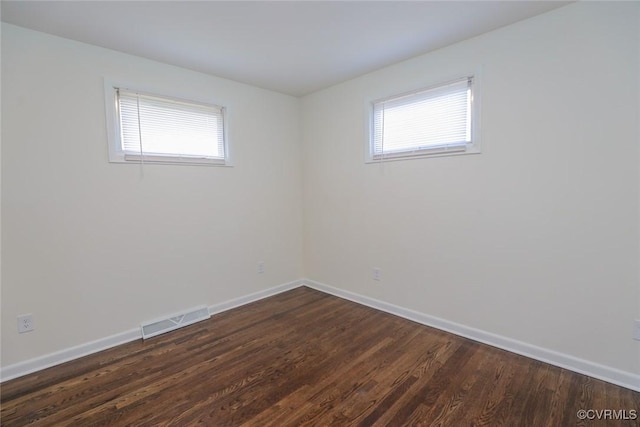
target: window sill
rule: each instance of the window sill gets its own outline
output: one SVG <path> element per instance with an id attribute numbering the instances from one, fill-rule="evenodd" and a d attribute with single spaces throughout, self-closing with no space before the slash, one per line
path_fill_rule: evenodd
<path id="1" fill-rule="evenodd" d="M 424 150 L 407 152 L 393 153 L 382 155 L 368 156 L 364 163 L 370 164 L 384 162 L 427 158 L 434 157 L 454 156 L 458 155 L 479 154 L 481 149 L 473 146 L 467 147 L 456 146 L 456 147 L 445 148 L 436 150 Z"/>
<path id="2" fill-rule="evenodd" d="M 148 156 L 128 155 L 118 155 L 109 159 L 110 163 L 141 164 L 175 165 L 192 166 L 203 166 L 226 167 L 234 167 L 228 160 L 199 158 L 163 156 Z"/>

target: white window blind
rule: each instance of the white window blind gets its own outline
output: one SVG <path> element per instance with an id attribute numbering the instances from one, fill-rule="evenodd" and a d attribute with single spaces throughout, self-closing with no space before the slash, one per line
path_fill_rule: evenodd
<path id="1" fill-rule="evenodd" d="M 422 91 L 397 96 L 373 102 L 373 115 L 370 148 L 370 158 L 375 159 L 402 157 L 456 151 L 465 151 L 472 142 L 472 76 Z"/>
<path id="2" fill-rule="evenodd" d="M 222 107 L 180 100 L 155 95 L 145 94 L 120 88 L 116 92 L 120 129 L 121 148 L 126 160 L 161 161 L 195 162 L 202 161 L 225 163 L 224 117 Z"/>

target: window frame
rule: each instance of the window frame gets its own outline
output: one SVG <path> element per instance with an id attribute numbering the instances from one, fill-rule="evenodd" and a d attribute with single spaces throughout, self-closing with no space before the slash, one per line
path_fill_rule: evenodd
<path id="1" fill-rule="evenodd" d="M 365 163 L 374 163 L 425 158 L 473 154 L 481 153 L 480 125 L 481 121 L 480 105 L 481 71 L 477 69 L 472 72 L 458 74 L 455 78 L 444 78 L 433 80 L 417 89 L 406 90 L 371 98 L 366 99 L 366 132 Z M 472 79 L 471 89 L 470 112 L 471 127 L 470 131 L 471 141 L 464 146 L 456 145 L 448 146 L 444 145 L 431 148 L 421 148 L 393 153 L 375 154 L 375 105 L 385 101 L 389 101 L 421 94 L 428 91 L 441 88 L 464 79 Z"/>
<path id="2" fill-rule="evenodd" d="M 104 83 L 108 148 L 109 162 L 113 163 L 183 165 L 208 166 L 232 166 L 228 140 L 228 112 L 227 108 L 205 100 L 189 98 L 182 96 L 176 96 L 165 91 L 161 91 L 151 88 L 144 88 L 140 85 L 121 83 L 105 79 Z M 125 152 L 122 147 L 120 120 L 118 105 L 118 89 L 130 91 L 184 103 L 198 104 L 220 108 L 222 112 L 223 133 L 222 131 L 224 159 L 219 159 L 185 156 L 142 154 L 133 154 Z"/>

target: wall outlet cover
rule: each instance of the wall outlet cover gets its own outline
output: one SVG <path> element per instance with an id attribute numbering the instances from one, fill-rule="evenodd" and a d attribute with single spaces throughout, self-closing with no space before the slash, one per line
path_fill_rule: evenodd
<path id="1" fill-rule="evenodd" d="M 18 316 L 17 321 L 17 327 L 18 333 L 23 333 L 31 331 L 33 331 L 35 328 L 34 322 L 32 314 L 26 314 L 24 315 Z"/>

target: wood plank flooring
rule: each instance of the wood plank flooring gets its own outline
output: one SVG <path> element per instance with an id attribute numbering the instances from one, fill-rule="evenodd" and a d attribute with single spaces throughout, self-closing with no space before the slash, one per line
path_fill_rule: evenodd
<path id="1" fill-rule="evenodd" d="M 633 413 L 640 415 L 640 393 L 455 336 L 307 288 L 299 288 L 214 316 L 209 320 L 142 342 L 133 342 L 1 384 L 1 426 L 154 426 L 158 425 L 253 426 L 558 426 L 640 426 Z M 593 420 L 577 418 L 578 410 L 606 410 L 614 410 L 618 421 L 591 413 Z"/>

